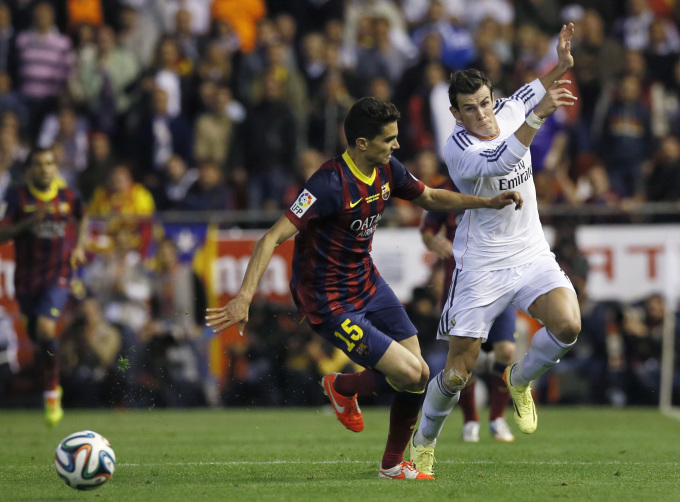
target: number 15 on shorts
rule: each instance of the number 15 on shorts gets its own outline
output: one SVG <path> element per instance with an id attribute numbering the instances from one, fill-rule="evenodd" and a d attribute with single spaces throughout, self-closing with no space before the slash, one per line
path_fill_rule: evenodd
<path id="1" fill-rule="evenodd" d="M 362 339 L 364 332 L 359 326 L 351 324 L 351 321 L 348 317 L 341 325 L 344 331 L 349 337 L 349 339 L 344 335 L 336 331 L 335 336 L 341 339 L 346 344 L 347 348 L 347 352 L 351 352 L 354 348 L 357 342 Z"/>

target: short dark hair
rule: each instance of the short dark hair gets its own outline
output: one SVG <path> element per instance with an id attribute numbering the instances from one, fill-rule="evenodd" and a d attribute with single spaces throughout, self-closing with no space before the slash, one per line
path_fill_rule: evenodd
<path id="1" fill-rule="evenodd" d="M 349 147 L 354 147 L 358 138 L 365 138 L 369 140 L 373 139 L 381 133 L 386 125 L 396 121 L 400 118 L 400 114 L 395 105 L 387 101 L 372 97 L 365 97 L 360 99 L 353 105 L 344 121 L 344 128 L 345 134 Z"/>
<path id="2" fill-rule="evenodd" d="M 40 154 L 48 152 L 53 152 L 52 144 L 48 146 L 34 146 L 29 153 L 26 158 L 24 166 L 26 169 L 30 168 L 33 164 L 35 157 Z"/>
<path id="3" fill-rule="evenodd" d="M 492 85 L 490 79 L 480 70 L 472 68 L 472 69 L 457 71 L 451 74 L 449 80 L 449 88 L 448 93 L 451 106 L 458 110 L 458 105 L 457 98 L 458 94 L 473 94 L 486 85 L 492 91 Z"/>

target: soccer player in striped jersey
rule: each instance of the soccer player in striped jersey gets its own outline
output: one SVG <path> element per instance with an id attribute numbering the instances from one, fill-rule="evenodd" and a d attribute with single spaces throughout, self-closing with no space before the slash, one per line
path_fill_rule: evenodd
<path id="1" fill-rule="evenodd" d="M 399 112 L 393 104 L 374 98 L 361 98 L 349 111 L 344 124 L 348 147 L 343 155 L 329 160 L 313 174 L 292 206 L 256 244 L 241 287 L 236 297 L 223 307 L 208 309 L 206 324 L 218 332 L 238 323 L 241 334 L 248 319 L 248 310 L 258 283 L 278 245 L 296 234 L 291 285 L 291 292 L 301 315 L 305 316 L 315 332 L 346 353 L 351 360 L 366 368 L 363 372 L 351 374 L 328 374 L 321 381 L 340 422 L 356 433 L 363 429 L 363 419 L 357 403 L 357 396 L 369 396 L 385 393 L 394 393 L 387 444 L 378 473 L 379 477 L 393 479 L 434 479 L 418 471 L 402 457 L 416 423 L 430 371 L 421 355 L 416 330 L 399 301 L 373 264 L 370 254 L 373 235 L 381 219 L 386 204 L 391 197 L 407 199 L 428 210 L 459 211 L 465 208 L 487 208 L 500 209 L 512 204 L 519 208 L 522 202 L 516 191 L 506 191 L 490 199 L 429 188 L 413 176 L 392 155 L 399 146 L 397 140 Z"/>
<path id="2" fill-rule="evenodd" d="M 467 382 L 494 319 L 510 305 L 540 320 L 545 326 L 534 334 L 530 348 L 520 361 L 506 368 L 503 375 L 513 400 L 515 421 L 520 431 L 528 434 L 535 431 L 537 424 L 536 410 L 529 383 L 558 363 L 559 359 L 570 350 L 577 338 L 581 325 L 579 306 L 574 288 L 564 272 L 560 269 L 545 238 L 539 217 L 529 147 L 540 125 L 561 106 L 572 106 L 577 98 L 563 85 L 571 82 L 559 79 L 575 64 L 569 48 L 575 27 L 571 23 L 560 30 L 557 46 L 558 62 L 552 70 L 521 88 L 510 97 L 494 101 L 489 78 L 475 68 L 452 73 L 449 89 L 450 109 L 457 123 L 445 147 L 445 160 L 452 180 L 462 193 L 484 196 L 492 196 L 510 188 L 518 190 L 526 203 L 523 211 L 478 209 L 466 211 L 456 231 L 453 246 L 456 269 L 439 326 L 438 337 L 450 342 L 445 369 L 428 384 L 419 428 L 414 435 L 411 451 L 413 460 L 420 471 L 431 473 L 436 439 Z"/>
<path id="3" fill-rule="evenodd" d="M 53 151 L 49 148 L 35 148 L 27 159 L 26 183 L 9 189 L 6 198 L 6 205 L 0 228 L 0 242 L 14 240 L 15 260 L 16 265 L 14 278 L 16 299 L 26 322 L 27 333 L 38 349 L 37 360 L 43 372 L 43 389 L 46 422 L 52 426 L 56 425 L 63 417 L 61 402 L 62 389 L 59 383 L 59 347 L 56 324 L 70 292 L 70 281 L 73 271 L 86 260 L 82 244 L 87 224 L 84 205 L 74 191 L 61 185 L 58 179 L 58 169 Z"/>
<path id="4" fill-rule="evenodd" d="M 490 374 L 489 397 L 489 429 L 494 439 L 501 442 L 511 442 L 515 439 L 506 422 L 504 416 L 510 397 L 508 389 L 502 378 L 505 367 L 513 361 L 515 352 L 515 328 L 517 313 L 515 308 L 510 305 L 494 320 L 487 340 L 482 347 L 485 351 L 493 351 L 494 358 Z M 420 227 L 423 242 L 443 263 L 445 276 L 441 306 L 445 306 L 456 265 L 452 250 L 453 242 L 457 226 L 457 214 L 427 211 L 423 215 Z M 461 392 L 458 404 L 461 408 L 463 417 L 462 439 L 466 442 L 479 442 L 479 418 L 475 398 L 476 379 L 472 378 Z M 450 178 L 434 188 L 458 191 Z"/>

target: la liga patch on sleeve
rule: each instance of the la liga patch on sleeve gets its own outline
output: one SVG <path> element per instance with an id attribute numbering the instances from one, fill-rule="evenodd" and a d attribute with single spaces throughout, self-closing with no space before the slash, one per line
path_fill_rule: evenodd
<path id="1" fill-rule="evenodd" d="M 305 213 L 317 199 L 316 197 L 307 190 L 303 190 L 303 192 L 299 195 L 298 199 L 294 202 L 290 209 L 292 213 L 299 217 L 303 216 Z"/>

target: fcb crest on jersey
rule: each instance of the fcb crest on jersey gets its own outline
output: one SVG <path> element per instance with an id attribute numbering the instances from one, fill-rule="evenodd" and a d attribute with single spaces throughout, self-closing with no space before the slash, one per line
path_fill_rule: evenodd
<path id="1" fill-rule="evenodd" d="M 387 200 L 390 198 L 390 189 L 389 182 L 382 185 L 382 199 L 386 201 Z"/>
<path id="2" fill-rule="evenodd" d="M 290 209 L 296 216 L 300 217 L 304 215 L 305 213 L 317 199 L 313 194 L 307 190 L 303 190 L 303 192 L 299 195 L 298 199 L 294 202 Z"/>

